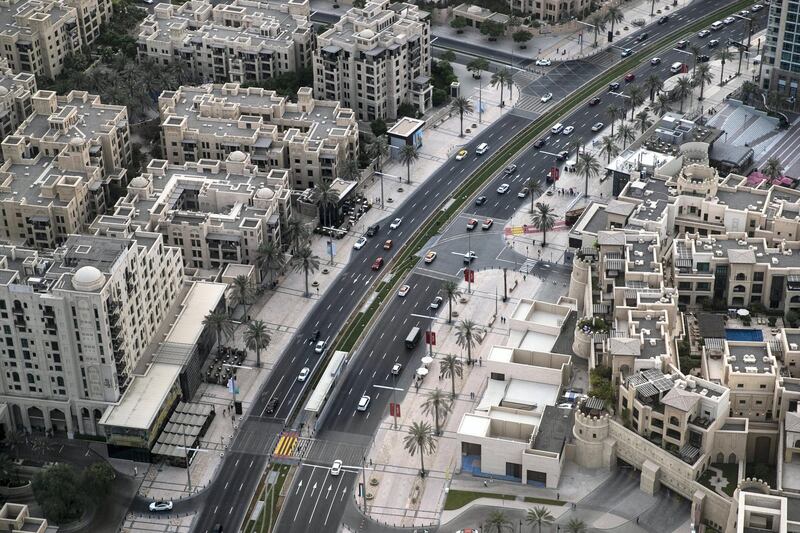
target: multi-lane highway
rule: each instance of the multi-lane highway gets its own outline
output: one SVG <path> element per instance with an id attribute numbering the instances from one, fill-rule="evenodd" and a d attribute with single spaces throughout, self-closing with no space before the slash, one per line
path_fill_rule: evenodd
<path id="1" fill-rule="evenodd" d="M 297 382 L 297 375 L 304 366 L 315 368 L 321 358 L 308 341 L 318 329 L 322 338 L 334 337 L 374 280 L 385 273 L 371 270 L 372 261 L 380 255 L 388 262 L 426 216 L 455 189 L 457 185 L 480 166 L 482 159 L 474 155 L 475 145 L 486 141 L 495 150 L 508 142 L 536 117 L 522 117 L 512 113 L 499 120 L 467 145 L 470 156 L 462 161 L 449 160 L 381 223 L 381 230 L 364 248 L 356 252 L 301 326 L 239 426 L 232 447 L 225 456 L 216 480 L 201 496 L 176 504 L 176 512 L 195 510 L 199 512 L 194 531 L 203 532 L 220 523 L 226 531 L 235 531 L 241 522 L 267 460 L 274 437 L 285 425 L 308 382 Z M 409 282 L 413 289 L 405 299 L 394 298 L 370 335 L 360 347 L 356 362 L 362 372 L 350 372 L 342 394 L 334 402 L 320 436 L 332 439 L 345 435 L 356 444 L 368 441 L 385 409 L 391 391 L 374 393 L 368 416 L 353 414 L 358 397 L 365 391 L 376 390 L 375 384 L 384 382 L 396 357 L 413 359 L 418 353 L 408 353 L 400 344 L 412 321 L 424 324 L 426 320 L 409 315 L 424 314 L 442 279 L 441 273 L 427 276 L 416 269 Z M 490 200 L 476 212 L 473 205 L 468 206 L 463 216 L 494 217 L 500 226 L 520 204 L 515 191 L 528 176 L 542 176 L 553 163 L 555 155 L 571 138 L 560 134 L 551 139 L 542 151 L 526 151 L 515 162 L 519 168 L 511 178 L 499 173 L 482 192 Z M 597 121 L 608 121 L 602 115 L 607 104 L 624 97 L 603 94 L 601 104 L 594 107 L 580 107 L 561 121 L 576 128 L 573 136 L 590 141 L 593 135 L 588 128 Z M 297 508 L 303 507 L 303 515 L 311 518 L 315 529 L 333 530 L 342 512 L 341 506 L 331 505 L 333 511 L 324 519 L 308 497 Z M 670 62 L 691 60 L 690 56 L 674 51 L 663 53 L 661 66 L 651 67 L 647 64 L 634 70 L 638 81 L 653 72 L 667 78 Z M 555 65 L 542 79 L 542 89 L 561 97 L 557 74 L 566 65 Z M 726 3 L 722 0 L 710 0 L 690 5 L 683 14 L 697 16 Z M 716 39 L 741 38 L 744 22 L 740 21 L 714 34 Z M 660 32 L 671 31 L 682 22 L 675 17 L 674 22 L 646 29 L 654 40 Z M 406 367 L 397 384 L 397 388 L 408 389 L 413 370 Z M 499 197 L 495 191 L 499 184 L 511 181 L 512 191 Z M 267 413 L 266 404 L 274 396 L 280 401 L 275 413 Z M 388 230 L 388 223 L 397 216 L 404 219 L 398 230 Z M 392 251 L 383 251 L 382 244 L 389 237 L 396 243 Z M 480 253 L 478 261 L 497 260 L 491 253 Z M 352 483 L 341 482 L 342 488 L 349 492 Z M 632 43 L 622 39 L 620 47 L 632 47 Z M 454 223 L 453 232 L 464 223 L 463 219 Z M 480 237 L 488 242 L 493 236 L 488 234 Z M 442 253 L 451 253 L 443 247 L 447 241 L 442 240 Z M 445 274 L 457 275 L 449 266 Z M 283 513 L 283 521 L 290 519 L 290 513 Z M 291 494 L 287 506 L 296 502 Z"/>

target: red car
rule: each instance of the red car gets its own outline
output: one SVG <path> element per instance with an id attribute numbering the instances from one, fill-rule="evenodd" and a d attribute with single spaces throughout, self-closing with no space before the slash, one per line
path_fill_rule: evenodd
<path id="1" fill-rule="evenodd" d="M 378 257 L 372 265 L 372 270 L 376 271 L 380 269 L 382 266 L 384 261 L 382 257 Z"/>
<path id="2" fill-rule="evenodd" d="M 634 80 L 635 78 L 635 74 L 633 73 L 627 73 L 624 78 L 625 82 L 630 82 Z"/>

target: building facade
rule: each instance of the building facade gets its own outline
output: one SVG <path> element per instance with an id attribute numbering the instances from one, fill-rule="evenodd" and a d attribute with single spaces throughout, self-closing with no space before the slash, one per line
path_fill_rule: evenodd
<path id="1" fill-rule="evenodd" d="M 782 100 L 782 105 L 787 106 L 794 110 L 798 109 L 798 83 L 800 83 L 800 20 L 800 5 L 793 0 L 777 0 L 770 3 L 764 51 L 764 57 L 762 87 L 771 91 L 776 91 Z"/>
<path id="2" fill-rule="evenodd" d="M 4 138 L 13 133 L 20 124 L 32 111 L 32 97 L 37 90 L 35 75 L 26 72 L 15 74 L 8 65 L 7 59 L 0 57 L 0 137 Z"/>
<path id="3" fill-rule="evenodd" d="M 430 83 L 430 23 L 426 12 L 413 5 L 382 0 L 377 2 L 368 1 L 364 8 L 352 8 L 330 28 L 317 36 L 317 48 L 314 54 L 314 91 L 317 98 L 342 102 L 343 106 L 354 109 L 359 120 L 371 121 L 380 118 L 398 118 L 398 108 L 404 103 L 412 104 L 421 114 L 432 108 L 433 89 Z"/>

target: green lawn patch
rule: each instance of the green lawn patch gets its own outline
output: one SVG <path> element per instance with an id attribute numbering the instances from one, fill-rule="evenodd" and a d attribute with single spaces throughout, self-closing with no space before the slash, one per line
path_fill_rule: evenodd
<path id="1" fill-rule="evenodd" d="M 449 490 L 446 501 L 445 500 L 444 510 L 453 510 L 458 509 L 479 498 L 489 498 L 505 500 L 515 500 L 517 496 L 494 493 L 456 490 Z"/>
<path id="2" fill-rule="evenodd" d="M 256 496 L 250 504 L 246 518 L 247 523 L 244 529 L 244 533 L 264 533 L 269 531 L 269 525 L 270 519 L 275 524 L 280 507 L 279 495 L 286 480 L 290 467 L 287 465 L 274 465 L 265 475 L 260 481 Z M 275 484 L 269 487 L 265 495 L 265 481 L 270 471 L 279 471 Z M 262 506 L 261 511 L 254 521 L 249 518 L 253 510 L 259 500 L 265 500 L 265 504 Z"/>
<path id="3" fill-rule="evenodd" d="M 727 482 L 726 486 L 722 488 L 723 492 L 729 496 L 733 496 L 734 490 L 736 489 L 738 481 L 738 464 L 724 463 L 711 463 L 710 466 L 721 470 Z M 697 482 L 715 492 L 715 488 L 710 482 L 711 478 L 716 474 L 710 469 L 706 469 L 701 475 Z"/>
<path id="4" fill-rule="evenodd" d="M 562 506 L 567 502 L 562 501 L 544 498 L 532 497 L 525 497 L 524 500 L 525 502 L 530 503 L 545 505 Z"/>

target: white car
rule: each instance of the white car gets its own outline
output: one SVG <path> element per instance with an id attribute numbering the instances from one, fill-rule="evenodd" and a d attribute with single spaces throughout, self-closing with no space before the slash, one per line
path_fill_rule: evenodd
<path id="1" fill-rule="evenodd" d="M 706 29 L 704 29 L 697 33 L 698 37 L 703 38 L 704 38 L 710 35 L 711 34 L 710 30 Z"/>
<path id="2" fill-rule="evenodd" d="M 359 250 L 363 248 L 367 242 L 367 238 L 363 236 L 359 237 L 361 238 L 358 238 L 354 245 L 354 249 Z"/>
<path id="3" fill-rule="evenodd" d="M 760 11 L 763 7 L 763 5 L 759 4 L 754 4 L 751 9 L 751 12 L 754 13 Z"/>
<path id="4" fill-rule="evenodd" d="M 661 63 L 661 58 L 657 57 L 653 57 L 650 61 L 651 65 L 655 66 Z"/>
<path id="5" fill-rule="evenodd" d="M 403 366 L 400 362 L 394 364 L 391 370 L 391 374 L 395 375 L 399 375 L 401 373 Z"/>
<path id="6" fill-rule="evenodd" d="M 324 352 L 326 345 L 326 340 L 321 340 L 316 343 L 315 348 L 315 353 L 320 354 Z"/>
<path id="7" fill-rule="evenodd" d="M 604 125 L 604 123 L 602 122 L 598 122 L 594 124 L 591 129 L 593 132 L 597 132 L 603 129 Z"/>
<path id="8" fill-rule="evenodd" d="M 408 285 L 402 285 L 398 292 L 398 296 L 401 297 L 405 297 L 408 293 L 410 290 L 410 286 Z"/>
<path id="9" fill-rule="evenodd" d="M 740 16 L 745 17 L 749 16 L 751 12 L 748 10 L 743 10 L 739 12 L 739 14 Z"/>
<path id="10" fill-rule="evenodd" d="M 541 97 L 541 102 L 545 103 L 552 99 L 553 95 L 552 93 L 547 93 Z"/>
<path id="11" fill-rule="evenodd" d="M 310 373 L 310 369 L 307 367 L 303 367 L 305 368 L 302 368 L 298 376 L 297 380 L 301 382 L 305 382 L 307 378 Z"/>
<path id="12" fill-rule="evenodd" d="M 462 149 L 460 150 L 459 150 L 455 158 L 458 162 L 462 160 L 468 155 L 468 151 L 466 149 Z"/>
<path id="13" fill-rule="evenodd" d="M 737 20 L 733 17 L 725 17 L 727 18 L 723 19 L 724 24 L 728 25 L 732 24 Z"/>
<path id="14" fill-rule="evenodd" d="M 574 132 L 574 127 L 572 126 L 567 126 L 562 132 L 563 135 L 569 135 Z"/>
<path id="15" fill-rule="evenodd" d="M 443 301 L 443 297 L 437 295 L 431 303 L 430 306 L 431 309 L 438 309 L 442 303 Z"/>
<path id="16" fill-rule="evenodd" d="M 335 460 L 332 465 L 330 471 L 330 475 L 332 476 L 336 476 L 340 475 L 342 468 L 342 464 L 343 464 L 341 460 Z"/>
<path id="17" fill-rule="evenodd" d="M 539 59 L 535 61 L 536 66 L 551 66 L 552 62 L 548 59 Z"/>
<path id="18" fill-rule="evenodd" d="M 503 183 L 496 190 L 498 194 L 504 194 L 509 190 L 510 186 L 508 183 Z"/>
<path id="19" fill-rule="evenodd" d="M 402 222 L 402 218 L 397 218 L 393 220 L 393 221 L 390 225 L 390 229 L 396 229 L 400 226 Z"/>
<path id="20" fill-rule="evenodd" d="M 366 411 L 369 405 L 371 400 L 370 396 L 366 395 L 363 395 L 359 400 L 357 408 L 357 410 L 362 412 Z"/>
<path id="21" fill-rule="evenodd" d="M 171 511 L 173 508 L 173 501 L 163 501 L 161 502 L 151 502 L 149 505 L 149 510 L 152 512 L 156 512 Z"/>

